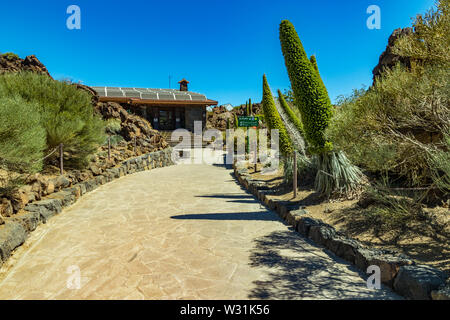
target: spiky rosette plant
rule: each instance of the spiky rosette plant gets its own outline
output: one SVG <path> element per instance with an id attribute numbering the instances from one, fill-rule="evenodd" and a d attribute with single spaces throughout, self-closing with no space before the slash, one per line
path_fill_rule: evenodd
<path id="1" fill-rule="evenodd" d="M 279 132 L 279 143 L 281 154 L 284 156 L 289 156 L 293 153 L 293 148 L 291 140 L 289 136 L 278 112 L 276 108 L 270 88 L 265 75 L 263 77 L 263 102 L 262 100 L 264 116 L 267 125 L 269 129 L 277 129 Z"/>
<path id="2" fill-rule="evenodd" d="M 328 196 L 335 192 L 349 192 L 357 187 L 362 180 L 362 174 L 359 169 L 351 164 L 343 152 L 334 151 L 332 143 L 325 138 L 325 130 L 328 126 L 333 115 L 331 102 L 326 89 L 318 71 L 316 57 L 309 59 L 294 27 L 287 19 L 280 23 L 280 39 L 282 51 L 295 99 L 296 105 L 300 112 L 307 142 L 309 146 L 308 151 L 314 156 L 317 172 L 315 183 L 317 191 Z"/>

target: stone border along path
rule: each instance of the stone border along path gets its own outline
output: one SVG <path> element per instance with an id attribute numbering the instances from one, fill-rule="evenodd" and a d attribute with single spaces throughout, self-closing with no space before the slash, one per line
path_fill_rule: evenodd
<path id="1" fill-rule="evenodd" d="M 100 187 L 85 196 L 44 225 L 40 225 L 27 241 L 4 266 L 4 273 L 0 281 L 0 299 L 399 299 L 389 289 L 375 290 L 367 288 L 364 274 L 360 273 L 348 263 L 325 251 L 287 226 L 273 211 L 268 210 L 237 184 L 232 171 L 221 165 L 200 165 L 180 164 L 129 175 Z M 76 290 L 76 278 L 79 270 L 80 288 Z"/>
<path id="2" fill-rule="evenodd" d="M 245 167 L 234 166 L 234 172 L 238 181 L 267 207 L 273 210 L 299 233 L 303 236 L 326 248 L 338 256 L 354 265 L 363 272 L 371 265 L 376 265 L 380 267 L 382 283 L 390 287 L 399 294 L 409 299 L 422 300 L 450 300 L 450 279 L 446 273 L 438 269 L 425 265 L 418 265 L 407 256 L 390 251 L 366 248 L 358 241 L 349 238 L 337 231 L 331 226 L 319 220 L 305 216 L 305 210 L 287 201 L 273 200 L 269 198 L 271 191 L 263 180 L 253 181 Z"/>

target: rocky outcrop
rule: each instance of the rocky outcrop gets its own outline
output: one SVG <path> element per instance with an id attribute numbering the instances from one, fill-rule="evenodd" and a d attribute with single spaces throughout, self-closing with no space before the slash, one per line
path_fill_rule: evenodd
<path id="1" fill-rule="evenodd" d="M 208 112 L 207 117 L 207 126 L 206 124 L 207 129 L 217 129 L 222 131 L 226 130 L 227 124 L 227 118 L 230 122 L 230 128 L 235 128 L 235 116 L 246 116 L 246 109 L 244 104 L 238 108 L 233 109 L 228 111 L 224 106 L 218 106 L 213 108 L 211 112 Z M 259 102 L 252 105 L 252 114 L 256 115 L 258 114 L 262 114 L 262 106 Z"/>
<path id="2" fill-rule="evenodd" d="M 41 74 L 44 74 L 51 77 L 46 67 L 37 59 L 35 55 L 28 56 L 24 59 L 22 59 L 17 56 L 13 54 L 4 54 L 0 56 L 0 74 L 8 72 L 12 72 L 29 71 Z"/>
<path id="3" fill-rule="evenodd" d="M 431 294 L 433 290 L 435 290 L 442 286 L 447 278 L 447 276 L 444 272 L 425 265 L 418 265 L 414 266 L 405 266 L 401 267 L 397 277 L 395 278 L 394 287 L 397 292 L 412 299 L 421 300 L 428 300 L 432 298 Z"/>
<path id="4" fill-rule="evenodd" d="M 95 108 L 96 112 L 102 116 L 105 120 L 114 119 L 121 121 L 121 128 L 120 135 L 123 136 L 126 141 L 132 141 L 136 138 L 137 147 L 142 148 L 141 152 L 145 153 L 166 148 L 168 144 L 157 130 L 153 129 L 150 123 L 145 119 L 136 115 L 129 114 L 119 103 L 109 102 L 107 103 L 96 103 Z"/>
<path id="5" fill-rule="evenodd" d="M 411 28 L 405 28 L 403 29 L 399 28 L 399 29 L 394 30 L 390 37 L 389 36 L 388 44 L 385 51 L 380 56 L 378 65 L 373 69 L 373 83 L 375 83 L 376 78 L 380 76 L 385 69 L 391 69 L 399 62 L 405 66 L 409 68 L 411 67 L 411 61 L 409 58 L 400 56 L 393 53 L 393 48 L 397 39 L 405 35 L 411 34 L 414 30 Z"/>

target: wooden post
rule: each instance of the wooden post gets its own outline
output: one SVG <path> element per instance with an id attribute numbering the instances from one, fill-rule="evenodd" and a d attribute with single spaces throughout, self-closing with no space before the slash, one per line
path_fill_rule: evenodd
<path id="1" fill-rule="evenodd" d="M 298 197 L 297 196 L 297 155 L 296 151 L 294 151 L 293 162 L 293 186 L 294 198 Z"/>
<path id="2" fill-rule="evenodd" d="M 112 160 L 111 159 L 111 137 L 112 136 L 108 135 L 108 161 Z"/>
<path id="3" fill-rule="evenodd" d="M 258 140 L 256 136 L 255 141 L 255 146 L 254 150 L 255 154 L 254 156 L 255 168 L 255 173 L 257 172 L 257 168 L 258 154 Z"/>
<path id="4" fill-rule="evenodd" d="M 136 155 L 136 137 L 134 137 L 134 152 Z"/>
<path id="5" fill-rule="evenodd" d="M 63 175 L 63 143 L 60 143 L 60 174 Z"/>

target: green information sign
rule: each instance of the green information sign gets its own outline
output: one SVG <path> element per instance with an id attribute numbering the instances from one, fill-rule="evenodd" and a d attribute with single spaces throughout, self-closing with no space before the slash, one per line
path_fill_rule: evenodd
<path id="1" fill-rule="evenodd" d="M 259 117 L 247 116 L 241 116 L 239 117 L 238 118 L 238 127 L 257 127 L 259 124 Z"/>

